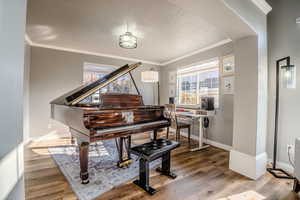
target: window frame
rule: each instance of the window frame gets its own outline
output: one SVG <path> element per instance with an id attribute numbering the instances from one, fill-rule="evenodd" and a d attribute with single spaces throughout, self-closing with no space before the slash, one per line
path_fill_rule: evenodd
<path id="1" fill-rule="evenodd" d="M 199 74 L 203 71 L 208 71 L 210 70 L 205 70 L 205 67 L 203 70 L 199 70 L 202 64 L 204 68 L 206 64 L 208 64 L 214 62 L 216 62 L 216 66 L 212 67 L 208 66 L 207 69 L 211 68 L 212 72 L 214 69 L 218 69 L 218 88 L 217 90 L 218 100 L 217 104 L 215 101 L 216 108 L 219 108 L 220 99 L 220 95 L 221 69 L 221 57 L 215 57 L 210 59 L 194 63 L 177 69 L 177 89 L 178 105 L 181 106 L 189 107 L 194 108 L 201 106 L 200 93 L 200 89 L 201 89 L 199 80 L 200 78 Z M 197 82 L 196 95 L 197 99 L 196 100 L 196 104 L 182 104 L 180 101 L 180 97 L 182 93 L 182 91 L 180 88 L 182 82 L 182 78 L 186 73 L 186 77 L 196 72 L 197 74 Z M 188 71 L 189 68 L 193 70 Z M 188 72 L 183 72 L 186 70 Z M 194 70 L 192 69 L 195 68 Z"/>
<path id="2" fill-rule="evenodd" d="M 96 75 L 97 73 L 101 75 L 101 76 L 110 73 L 118 68 L 118 67 L 111 65 L 101 64 L 86 62 L 83 63 L 82 79 L 82 83 L 84 84 L 88 84 L 94 81 L 93 78 L 87 78 L 87 73 L 92 73 L 91 76 L 92 77 L 94 72 Z M 101 90 L 98 90 L 89 97 L 91 97 L 91 101 L 95 101 L 94 100 L 93 98 L 98 99 L 100 99 Z M 128 80 L 128 84 L 125 84 L 125 86 L 128 86 L 129 91 L 132 91 L 132 83 L 128 73 L 126 80 L 127 82 Z M 102 89 L 106 88 L 108 93 L 120 93 L 113 90 L 116 88 L 111 88 L 115 86 L 113 86 L 107 87 L 109 86 L 106 86 Z M 97 103 L 97 101 L 93 102 L 91 103 Z M 120 76 L 117 80 L 121 78 Z M 123 85 L 123 89 L 124 89 L 124 85 L 122 84 Z M 125 77 L 123 76 L 122 76 L 123 78 Z M 124 78 L 123 81 L 125 80 Z"/>

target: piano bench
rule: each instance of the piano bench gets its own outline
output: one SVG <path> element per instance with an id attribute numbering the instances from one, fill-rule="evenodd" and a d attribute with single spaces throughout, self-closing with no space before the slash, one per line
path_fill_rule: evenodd
<path id="1" fill-rule="evenodd" d="M 171 156 L 171 150 L 172 150 L 180 146 L 181 145 L 177 142 L 163 139 L 158 139 L 147 143 L 133 147 L 130 150 L 131 153 L 136 155 L 140 157 L 139 164 L 139 179 L 134 181 L 133 183 L 137 185 L 143 189 L 147 192 L 152 195 L 156 193 L 157 191 L 149 185 L 149 163 L 159 158 L 162 158 L 162 166 L 156 169 L 156 171 L 160 172 L 163 176 L 164 175 L 168 176 L 174 179 L 177 177 L 175 174 L 170 171 L 171 165 L 171 159 L 170 154 Z"/>

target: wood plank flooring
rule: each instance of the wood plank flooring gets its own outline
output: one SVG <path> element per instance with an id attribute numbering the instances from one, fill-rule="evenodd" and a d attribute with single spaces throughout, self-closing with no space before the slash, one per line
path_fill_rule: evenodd
<path id="1" fill-rule="evenodd" d="M 292 181 L 288 180 L 277 180 L 267 173 L 257 181 L 253 181 L 242 176 L 228 169 L 228 163 L 229 153 L 223 150 L 213 147 L 197 152 L 189 152 L 186 139 L 182 137 L 183 143 L 180 148 L 173 151 L 172 158 L 172 169 L 179 176 L 174 181 L 151 170 L 151 186 L 159 190 L 154 196 L 150 196 L 130 181 L 104 194 L 97 199 L 102 200 L 111 200 L 115 199 L 130 200 L 151 200 L 204 200 L 208 199 L 215 200 L 246 191 L 255 191 L 264 196 L 269 200 L 293 200 L 300 199 L 292 191 Z M 25 183 L 26 199 L 35 200 L 54 200 L 58 199 L 71 200 L 77 199 L 68 183 L 49 154 L 47 148 L 51 146 L 61 146 L 70 145 L 70 138 L 56 139 L 34 142 L 26 146 L 25 151 Z M 133 143 L 142 143 L 148 140 L 148 135 L 144 134 L 134 139 Z"/>

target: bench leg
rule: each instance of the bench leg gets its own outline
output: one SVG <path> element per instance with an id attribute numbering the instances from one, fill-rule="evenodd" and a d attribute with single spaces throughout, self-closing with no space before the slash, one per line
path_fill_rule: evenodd
<path id="1" fill-rule="evenodd" d="M 167 127 L 167 132 L 166 137 L 168 140 L 169 136 L 169 127 Z"/>
<path id="2" fill-rule="evenodd" d="M 191 142 L 191 127 L 189 127 L 188 130 L 188 142 L 190 148 Z"/>
<path id="3" fill-rule="evenodd" d="M 157 140 L 157 136 L 158 130 L 156 128 L 153 132 L 153 140 Z"/>
<path id="4" fill-rule="evenodd" d="M 157 191 L 151 187 L 150 188 L 149 181 L 149 162 L 146 160 L 142 158 L 141 158 L 139 162 L 139 180 L 135 180 L 133 183 L 137 185 L 143 189 L 147 192 L 152 195 L 156 193 Z"/>
<path id="5" fill-rule="evenodd" d="M 170 162 L 171 160 L 170 151 L 166 153 L 162 156 L 162 166 L 161 168 L 157 168 L 156 171 L 160 172 L 163 176 L 164 175 L 168 176 L 174 179 L 178 176 L 177 175 L 171 172 L 170 167 L 171 169 L 171 162 Z"/>
<path id="6" fill-rule="evenodd" d="M 179 137 L 180 131 L 177 127 L 176 129 L 175 140 L 178 141 L 179 141 Z"/>

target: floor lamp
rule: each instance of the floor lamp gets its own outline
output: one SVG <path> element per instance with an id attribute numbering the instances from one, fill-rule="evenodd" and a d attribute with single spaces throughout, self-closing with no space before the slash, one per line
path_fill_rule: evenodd
<path id="1" fill-rule="evenodd" d="M 290 57 L 286 57 L 276 61 L 276 97 L 275 118 L 275 122 L 274 141 L 273 160 L 273 164 L 271 168 L 267 168 L 267 171 L 271 173 L 274 177 L 278 178 L 289 179 L 293 179 L 295 178 L 282 169 L 276 167 L 277 161 L 277 151 L 278 129 L 279 110 L 280 94 L 280 85 L 284 88 L 295 88 L 296 86 L 296 70 L 295 66 L 290 64 Z M 281 85 L 280 83 L 281 80 Z"/>
<path id="2" fill-rule="evenodd" d="M 149 70 L 151 71 L 146 71 L 142 72 L 141 77 L 142 75 L 142 82 L 151 83 L 157 83 L 158 93 L 158 105 L 160 105 L 160 99 L 159 88 L 160 90 L 159 85 L 159 75 L 158 71 L 154 71 L 154 69 Z"/>

